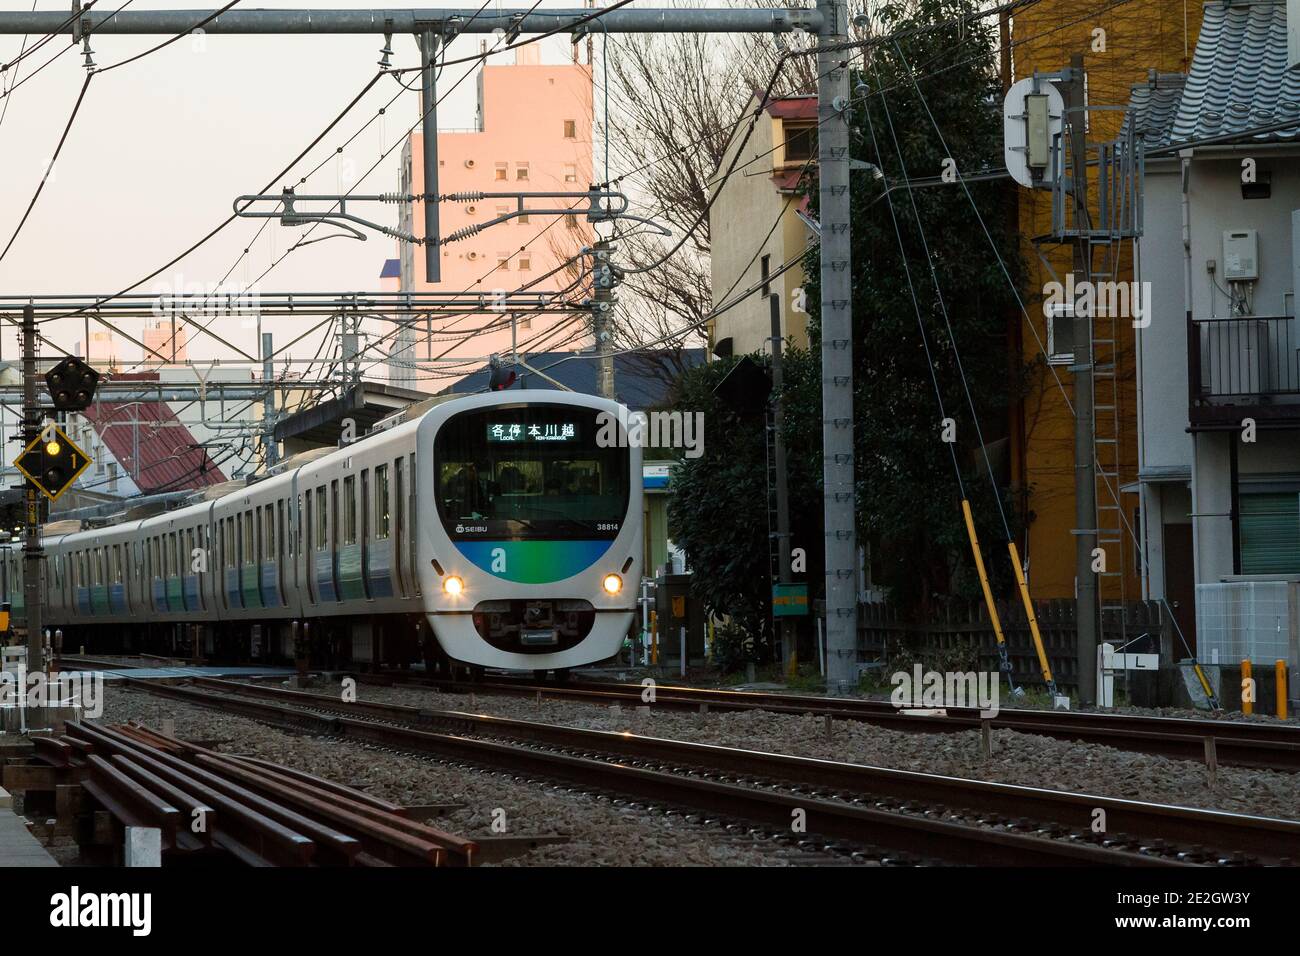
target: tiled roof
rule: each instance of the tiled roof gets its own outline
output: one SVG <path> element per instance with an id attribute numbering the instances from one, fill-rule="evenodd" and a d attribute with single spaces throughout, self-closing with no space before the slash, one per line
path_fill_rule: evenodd
<path id="1" fill-rule="evenodd" d="M 1143 139 L 1144 145 L 1148 149 L 1168 144 L 1172 127 L 1183 93 L 1186 77 L 1181 74 L 1164 74 L 1149 79 L 1147 84 L 1133 86 L 1125 121 L 1126 133 L 1128 127 L 1132 127 L 1134 133 Z"/>
<path id="2" fill-rule="evenodd" d="M 816 96 L 789 96 L 776 99 L 767 105 L 767 110 L 771 115 L 785 119 L 817 119 L 818 113 L 818 105 Z"/>
<path id="3" fill-rule="evenodd" d="M 1229 5 L 1217 0 L 1204 4 L 1202 25 L 1193 61 L 1176 112 L 1166 134 L 1155 134 L 1154 120 L 1168 119 L 1153 112 L 1147 134 L 1167 144 L 1240 134 L 1241 142 L 1295 141 L 1300 138 L 1300 72 L 1287 70 L 1287 20 L 1284 0 L 1263 0 Z M 1252 135 L 1249 130 L 1296 118 L 1296 128 Z"/>
<path id="4" fill-rule="evenodd" d="M 192 434 L 179 420 L 169 405 L 157 402 L 135 403 L 102 402 L 91 405 L 83 414 L 92 424 L 101 441 L 109 448 L 125 474 L 132 477 L 143 493 L 194 489 L 222 483 L 226 479 L 204 448 L 198 447 Z M 116 375 L 113 380 L 157 380 L 156 372 L 137 375 Z M 134 457 L 137 439 L 139 455 L 138 470 Z"/>

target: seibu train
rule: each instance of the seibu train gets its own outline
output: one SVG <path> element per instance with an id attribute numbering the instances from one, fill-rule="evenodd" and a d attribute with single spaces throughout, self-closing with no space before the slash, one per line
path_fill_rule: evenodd
<path id="1" fill-rule="evenodd" d="M 569 668 L 605 660 L 618 652 L 633 621 L 643 555 L 641 450 L 626 439 L 627 409 L 615 402 L 577 393 L 517 389 L 453 399 L 422 415 L 306 461 L 290 460 L 280 472 L 180 509 L 100 528 L 45 535 L 44 627 L 62 630 L 64 652 L 150 652 L 224 660 L 286 661 L 308 656 L 316 667 L 404 666 L 420 659 L 431 667 L 499 668 L 565 674 Z M 5 545 L 0 585 L 17 621 L 23 618 L 20 542 Z"/>

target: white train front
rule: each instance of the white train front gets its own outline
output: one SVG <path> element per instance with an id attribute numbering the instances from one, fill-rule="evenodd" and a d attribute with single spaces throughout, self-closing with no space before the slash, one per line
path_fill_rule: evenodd
<path id="1" fill-rule="evenodd" d="M 64 631 L 64 648 L 96 653 L 149 651 L 233 660 L 310 658 L 315 666 L 400 665 L 419 659 L 434 667 L 453 660 L 471 666 L 561 672 L 617 654 L 633 620 L 643 554 L 641 454 L 625 440 L 626 409 L 614 402 L 577 393 L 519 390 L 464 397 L 436 406 L 418 419 L 376 432 L 343 448 L 301 458 L 279 474 L 179 509 L 102 528 L 45 536 L 45 627 Z M 17 620 L 23 620 L 20 548 L 15 542 L 6 545 L 0 587 Z"/>

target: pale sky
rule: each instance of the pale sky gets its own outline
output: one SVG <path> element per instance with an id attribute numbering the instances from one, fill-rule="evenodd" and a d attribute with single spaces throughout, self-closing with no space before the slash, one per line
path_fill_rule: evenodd
<path id="1" fill-rule="evenodd" d="M 32 215 L 0 267 L 0 294 L 111 293 L 141 279 L 228 217 L 235 196 L 256 192 L 332 120 L 377 71 L 382 36 L 210 36 L 197 43 L 190 37 L 92 81 L 76 122 Z M 70 50 L 11 96 L 0 130 L 0 249 L 7 243 L 47 165 L 85 78 L 80 47 Z M 383 260 L 396 256 L 396 243 L 378 233 L 361 242 L 338 238 L 305 246 L 288 257 L 259 284 L 262 294 L 286 291 L 375 291 Z M 401 97 L 338 158 L 331 158 L 299 192 L 339 193 L 348 190 L 347 171 L 358 177 L 417 120 L 419 87 Z M 135 291 L 154 293 L 180 285 L 214 285 L 232 267 L 261 222 L 238 219 L 190 257 Z M 399 90 L 387 76 L 296 169 L 295 180 L 326 157 Z M 270 225 L 229 280 L 252 283 L 303 231 Z M 162 38 L 105 35 L 91 39 L 96 64 L 107 66 L 159 43 Z M 470 76 L 438 107 L 441 127 L 468 127 L 474 119 L 475 82 Z M 365 194 L 398 190 L 399 145 L 357 191 Z M 255 355 L 254 329 L 233 318 L 219 320 L 214 329 Z M 278 0 L 247 5 L 298 9 L 370 6 L 358 0 Z M 215 9 L 220 3 L 191 0 L 134 0 L 127 9 Z M 282 344 L 314 324 L 304 320 L 271 318 L 263 326 Z M 42 331 L 68 350 L 84 336 L 79 317 Z M 68 43 L 64 38 L 48 44 L 3 79 L 7 89 L 16 69 L 20 79 Z M 417 46 L 411 36 L 394 36 L 393 66 L 418 66 Z M 543 62 L 567 62 L 572 48 L 566 36 L 543 40 Z M 449 57 L 471 56 L 490 34 L 473 34 L 453 42 Z M 219 344 L 201 338 L 190 342 L 191 358 L 229 355 Z M 356 206 L 356 213 L 395 225 L 396 206 Z M 0 60 L 12 60 L 22 47 L 22 36 L 0 36 Z M 472 66 L 447 67 L 439 83 L 444 91 Z M 16 356 L 17 338 L 7 329 L 0 340 L 5 360 Z M 314 335 L 292 351 L 296 357 L 311 358 L 320 339 Z M 0 0 L 3 11 L 31 10 L 31 0 Z M 67 3 L 37 0 L 37 9 L 67 12 Z M 138 338 L 144 320 L 123 320 L 123 328 Z M 577 7 L 575 0 L 543 0 L 541 7 Z M 138 357 L 139 347 L 119 341 L 123 357 Z M 116 10 L 124 0 L 101 0 L 95 10 Z"/>

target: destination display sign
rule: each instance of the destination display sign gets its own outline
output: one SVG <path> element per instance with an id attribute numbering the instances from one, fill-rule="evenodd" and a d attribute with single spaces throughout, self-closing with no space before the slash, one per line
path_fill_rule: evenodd
<path id="1" fill-rule="evenodd" d="M 486 425 L 486 435 L 488 443 L 550 443 L 575 441 L 579 438 L 577 423 L 556 421 L 532 424 L 516 422 L 491 422 Z"/>

